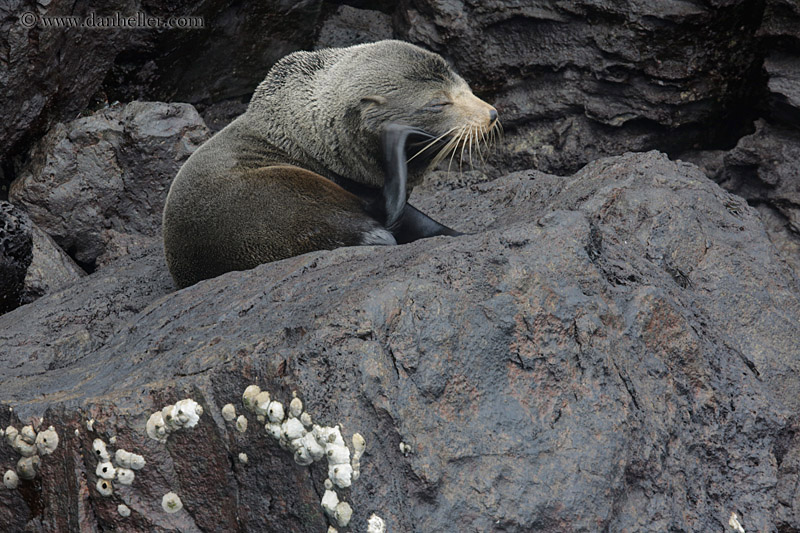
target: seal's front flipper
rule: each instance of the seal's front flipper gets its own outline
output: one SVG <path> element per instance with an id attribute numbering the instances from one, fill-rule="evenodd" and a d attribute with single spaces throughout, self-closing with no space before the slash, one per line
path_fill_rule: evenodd
<path id="1" fill-rule="evenodd" d="M 410 144 L 433 140 L 433 136 L 417 128 L 398 124 L 389 124 L 383 129 L 381 137 L 384 167 L 384 183 L 381 200 L 383 205 L 378 207 L 383 209 L 385 217 L 385 225 L 392 233 L 400 226 L 406 205 L 407 193 L 407 149 Z"/>
<path id="2" fill-rule="evenodd" d="M 396 228 L 391 230 L 398 244 L 408 243 L 423 238 L 441 235 L 452 236 L 464 235 L 464 233 L 459 232 L 448 227 L 432 219 L 428 216 L 411 205 L 406 203 L 401 217 Z"/>

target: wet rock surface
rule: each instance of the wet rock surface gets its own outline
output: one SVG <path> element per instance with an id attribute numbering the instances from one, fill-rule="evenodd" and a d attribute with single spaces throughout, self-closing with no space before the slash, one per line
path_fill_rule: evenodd
<path id="1" fill-rule="evenodd" d="M 29 160 L 19 171 L 19 176 L 10 189 L 9 198 L 15 204 L 24 207 L 34 222 L 50 236 L 79 263 L 92 269 L 113 259 L 116 249 L 128 250 L 125 244 L 117 243 L 129 235 L 156 238 L 160 236 L 161 214 L 169 187 L 180 166 L 199 145 L 209 138 L 209 133 L 201 117 L 191 105 L 150 102 L 133 102 L 127 105 L 112 107 L 64 124 L 59 123 L 34 146 Z"/>
<path id="2" fill-rule="evenodd" d="M 367 441 L 360 479 L 342 494 L 355 510 L 349 530 L 363 531 L 372 512 L 386 519 L 389 531 L 447 531 L 456 523 L 466 530 L 494 531 L 635 530 L 724 530 L 733 511 L 748 531 L 797 529 L 796 413 L 800 387 L 796 349 L 800 319 L 797 281 L 774 250 L 754 209 L 710 181 L 695 167 L 652 152 L 599 160 L 568 179 L 531 171 L 411 198 L 419 207 L 471 236 L 422 240 L 405 246 L 317 252 L 206 281 L 173 293 L 157 247 L 128 262 L 124 260 L 0 318 L 4 401 L 15 410 L 0 409 L 1 426 L 41 415 L 62 434 L 63 447 L 42 460 L 41 477 L 0 494 L 0 517 L 13 527 L 55 531 L 83 527 L 162 531 L 231 530 L 325 531 L 327 523 L 320 505 L 324 467 L 298 467 L 249 412 L 249 429 L 242 434 L 220 416 L 223 404 L 232 403 L 242 412 L 241 391 L 254 382 L 286 405 L 295 390 L 318 424 L 340 424 L 345 436 L 359 431 Z M 106 498 L 97 494 L 92 439 L 113 437 L 119 446 L 141 453 L 148 463 L 133 482 Z M 187 396 L 202 404 L 205 413 L 196 427 L 175 432 L 163 445 L 145 436 L 149 413 Z M 168 516 L 160 507 L 161 496 L 171 490 L 180 496 L 184 509 Z M 65 337 L 75 339 L 65 351 L 43 340 Z M 133 510 L 129 518 L 116 512 L 122 502 Z M 10 450 L 2 445 L 0 462 L 9 464 Z M 77 487 L 68 497 L 56 494 L 62 486 Z"/>
<path id="3" fill-rule="evenodd" d="M 32 258 L 33 239 L 32 234 L 32 223 L 25 213 L 8 202 L 0 201 L 0 313 L 6 312 L 19 306 L 22 302 L 26 273 L 31 262 Z"/>
<path id="4" fill-rule="evenodd" d="M 32 232 L 32 259 L 25 276 L 22 303 L 29 303 L 49 292 L 70 284 L 86 274 L 53 240 L 49 235 L 34 225 Z"/>
<path id="5" fill-rule="evenodd" d="M 734 513 L 745 531 L 800 531 L 800 438 L 797 340 L 800 336 L 800 184 L 800 9 L 794 0 L 650 2 L 371 1 L 235 2 L 231 0 L 79 2 L 16 0 L 0 5 L 0 124 L 0 199 L 0 225 L 5 245 L 0 272 L 0 313 L 0 329 L 0 428 L 55 428 L 61 440 L 54 452 L 21 469 L 19 452 L 32 444 L 0 438 L 0 472 L 37 473 L 0 492 L 0 523 L 7 531 L 324 531 L 336 521 L 321 508 L 326 466 L 299 466 L 241 403 L 242 390 L 255 382 L 286 406 L 296 392 L 317 424 L 339 425 L 347 440 L 357 431 L 367 439 L 359 479 L 337 495 L 354 509 L 347 531 L 363 531 L 374 512 L 394 531 L 598 531 L 723 531 Z M 347 45 L 390 37 L 407 39 L 443 54 L 484 99 L 496 105 L 507 132 L 485 171 L 437 172 L 413 193 L 411 203 L 470 236 L 432 239 L 393 248 L 354 248 L 309 254 L 174 291 L 159 242 L 161 210 L 171 178 L 197 144 L 245 110 L 251 92 L 276 60 L 293 50 Z M 144 12 L 159 17 L 202 16 L 203 30 L 81 30 L 19 24 L 26 11 L 41 15 Z M 100 495 L 96 438 L 147 459 L 129 486 L 112 479 L 113 494 Z M 196 426 L 172 432 L 163 444 L 146 435 L 150 413 L 191 397 L 205 410 Z M 704 171 L 654 152 L 590 161 L 606 155 L 654 148 L 699 165 Z M 249 421 L 244 433 L 220 414 L 227 402 Z M 176 492 L 183 509 L 167 514 L 161 498 Z"/>

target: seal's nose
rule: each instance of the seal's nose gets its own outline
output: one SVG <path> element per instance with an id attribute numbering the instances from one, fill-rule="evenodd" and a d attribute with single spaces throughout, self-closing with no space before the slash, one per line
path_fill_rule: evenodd
<path id="1" fill-rule="evenodd" d="M 492 123 L 497 119 L 498 115 L 498 114 L 496 110 L 497 109 L 491 108 L 489 112 L 490 118 L 490 122 L 492 122 Z"/>

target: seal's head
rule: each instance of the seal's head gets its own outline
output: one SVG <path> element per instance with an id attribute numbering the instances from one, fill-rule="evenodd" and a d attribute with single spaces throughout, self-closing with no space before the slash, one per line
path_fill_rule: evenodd
<path id="1" fill-rule="evenodd" d="M 435 166 L 442 158 L 461 152 L 461 157 L 475 157 L 495 134 L 499 125 L 497 112 L 495 108 L 474 95 L 465 80 L 453 71 L 441 56 L 405 42 L 397 41 L 382 41 L 363 51 L 377 58 L 382 67 L 381 72 L 358 73 L 356 77 L 365 76 L 360 86 L 373 92 L 362 91 L 360 100 L 362 128 L 372 133 L 378 131 L 387 123 L 403 124 L 421 129 L 431 136 L 431 141 L 417 146 L 408 156 L 414 163 L 411 177 L 427 167 Z"/>
<path id="2" fill-rule="evenodd" d="M 464 158 L 477 153 L 495 133 L 499 126 L 496 110 L 473 94 L 465 80 L 453 71 L 441 56 L 406 42 L 389 40 L 345 48 L 293 53 L 276 64 L 254 95 L 248 113 L 268 122 L 261 130 L 271 132 L 271 141 L 291 155 L 294 150 L 301 150 L 305 161 L 310 154 L 321 164 L 314 169 L 323 168 L 368 186 L 380 186 L 382 181 L 379 142 L 381 133 L 387 124 L 398 124 L 416 127 L 431 136 L 429 142 L 412 148 L 409 158 L 413 163 L 409 168 L 409 186 L 421 178 L 425 170 L 445 157 L 460 151 Z M 292 124 L 291 130 L 286 130 L 285 124 Z"/>

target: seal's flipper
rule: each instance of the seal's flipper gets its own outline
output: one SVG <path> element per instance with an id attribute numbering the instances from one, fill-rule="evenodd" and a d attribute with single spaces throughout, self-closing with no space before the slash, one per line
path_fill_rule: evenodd
<path id="1" fill-rule="evenodd" d="M 459 236 L 464 234 L 448 227 L 432 219 L 428 216 L 411 205 L 406 203 L 404 210 L 396 228 L 392 232 L 398 244 L 405 244 L 423 238 L 441 235 L 452 236 Z"/>
<path id="2" fill-rule="evenodd" d="M 382 192 L 382 209 L 385 215 L 385 226 L 391 231 L 397 229 L 404 212 L 407 196 L 407 148 L 410 143 L 415 143 L 429 141 L 435 137 L 419 129 L 401 124 L 389 124 L 383 129 L 381 139 L 383 152 L 384 172 L 384 184 Z"/>

